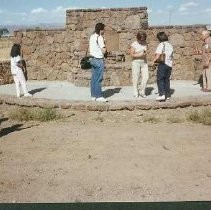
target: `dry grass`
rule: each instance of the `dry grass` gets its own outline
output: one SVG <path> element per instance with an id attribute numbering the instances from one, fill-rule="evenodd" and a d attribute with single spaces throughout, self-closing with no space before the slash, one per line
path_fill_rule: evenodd
<path id="1" fill-rule="evenodd" d="M 205 125 L 211 125 L 211 110 L 210 108 L 206 108 L 206 109 L 199 110 L 195 110 L 189 113 L 188 117 L 187 115 L 187 120 L 193 122 L 197 123 L 201 123 Z"/>
<path id="2" fill-rule="evenodd" d="M 143 122 L 153 123 L 157 123 L 161 121 L 160 120 L 158 117 L 150 116 L 144 116 L 143 118 Z"/>
<path id="3" fill-rule="evenodd" d="M 177 116 L 173 115 L 167 117 L 167 122 L 172 123 L 181 123 L 185 121 L 181 118 Z"/>
<path id="4" fill-rule="evenodd" d="M 50 109 L 32 108 L 16 108 L 9 112 L 9 118 L 14 119 L 12 120 L 23 121 L 39 121 L 43 122 L 55 120 L 60 119 L 62 116 L 54 109 Z"/>
<path id="5" fill-rule="evenodd" d="M 1 49 L 0 47 L 0 61 L 9 60 L 10 58 L 10 53 L 11 47 L 7 47 L 9 48 L 5 48 Z"/>

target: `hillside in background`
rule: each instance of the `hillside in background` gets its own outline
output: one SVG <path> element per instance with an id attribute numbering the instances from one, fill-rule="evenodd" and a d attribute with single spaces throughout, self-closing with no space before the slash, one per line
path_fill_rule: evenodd
<path id="1" fill-rule="evenodd" d="M 19 25 L 1 25 L 0 23 L 0 28 L 7 28 L 9 31 L 9 35 L 13 36 L 14 31 L 21 30 L 36 28 L 38 27 L 42 29 L 47 29 L 60 28 L 64 28 L 65 26 L 65 24 L 59 23 L 38 23 L 40 24 L 32 25 L 23 25 L 25 24 Z"/>

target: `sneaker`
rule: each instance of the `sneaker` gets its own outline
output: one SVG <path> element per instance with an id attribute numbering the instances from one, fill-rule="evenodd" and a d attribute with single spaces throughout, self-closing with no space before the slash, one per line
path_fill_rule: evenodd
<path id="1" fill-rule="evenodd" d="M 96 97 L 91 97 L 92 102 L 93 101 L 96 101 Z"/>
<path id="2" fill-rule="evenodd" d="M 32 97 L 32 94 L 28 93 L 24 94 L 24 97 Z"/>
<path id="3" fill-rule="evenodd" d="M 165 101 L 165 95 L 161 95 L 163 96 L 158 96 L 156 99 L 156 101 Z"/>
<path id="4" fill-rule="evenodd" d="M 100 97 L 95 99 L 97 100 L 95 101 L 100 102 L 108 102 L 108 100 L 106 98 Z"/>
<path id="5" fill-rule="evenodd" d="M 171 97 L 167 97 L 166 100 L 171 100 Z"/>

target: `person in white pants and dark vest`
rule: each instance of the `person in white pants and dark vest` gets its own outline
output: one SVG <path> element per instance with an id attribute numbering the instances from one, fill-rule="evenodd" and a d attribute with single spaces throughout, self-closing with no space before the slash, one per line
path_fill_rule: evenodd
<path id="1" fill-rule="evenodd" d="M 25 97 L 31 97 L 32 95 L 28 92 L 26 84 L 26 80 L 22 69 L 21 58 L 21 48 L 20 44 L 13 44 L 10 55 L 11 57 L 11 73 L 12 73 L 16 88 L 16 93 L 18 98 L 19 97 L 21 96 L 21 93 L 20 84 L 21 86 Z"/>
<path id="2" fill-rule="evenodd" d="M 131 44 L 130 49 L 130 54 L 132 58 L 132 79 L 133 85 L 134 97 L 138 97 L 140 96 L 144 98 L 146 98 L 145 90 L 146 88 L 147 82 L 149 77 L 147 59 L 146 61 L 147 45 L 146 40 L 147 36 L 145 32 L 139 32 L 137 35 L 137 40 Z M 140 72 L 141 74 L 141 84 L 140 81 Z"/>

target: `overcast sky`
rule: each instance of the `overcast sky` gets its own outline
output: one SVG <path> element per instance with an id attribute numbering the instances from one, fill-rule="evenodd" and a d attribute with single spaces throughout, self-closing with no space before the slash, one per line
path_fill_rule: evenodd
<path id="1" fill-rule="evenodd" d="M 148 8 L 149 18 L 149 25 L 179 25 L 202 24 L 211 24 L 211 0 L 196 0 L 192 1 L 186 0 L 172 0 L 174 1 L 166 0 L 0 0 L 0 25 L 7 24 L 23 25 L 28 24 L 51 23 L 65 23 L 65 11 L 68 9 L 93 8 L 133 7 L 140 7 L 145 6 Z"/>

